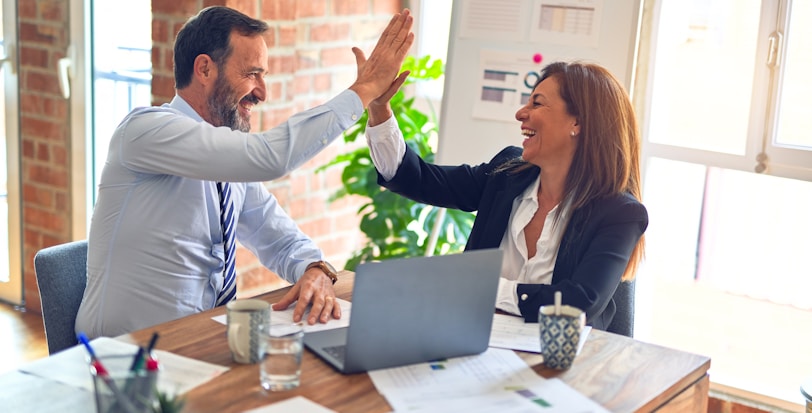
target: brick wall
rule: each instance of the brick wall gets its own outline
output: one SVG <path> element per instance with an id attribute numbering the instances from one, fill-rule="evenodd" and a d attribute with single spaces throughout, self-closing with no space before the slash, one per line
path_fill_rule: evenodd
<path id="1" fill-rule="evenodd" d="M 69 162 L 70 144 L 70 129 L 68 103 L 62 96 L 58 86 L 57 61 L 65 55 L 69 41 L 68 36 L 68 1 L 48 1 L 20 0 L 18 4 L 19 22 L 19 64 L 21 156 L 22 242 L 24 281 L 26 307 L 39 312 L 40 306 L 33 266 L 33 256 L 41 248 L 70 240 L 71 217 L 70 168 Z"/>
<path id="2" fill-rule="evenodd" d="M 203 7 L 214 5 L 227 5 L 267 21 L 272 28 L 266 39 L 269 49 L 268 99 L 252 117 L 253 130 L 266 129 L 278 124 L 292 114 L 321 103 L 348 87 L 355 78 L 355 60 L 350 48 L 357 45 L 368 53 L 391 15 L 402 8 L 401 0 L 152 0 L 153 65 L 152 98 L 154 105 L 166 102 L 173 97 L 172 46 L 175 35 L 185 20 Z M 19 0 L 20 26 L 20 47 L 21 145 L 24 283 L 26 308 L 39 312 L 40 306 L 33 266 L 33 256 L 39 249 L 71 240 L 72 217 L 83 212 L 71 210 L 71 197 L 84 195 L 71 193 L 70 158 L 71 127 L 68 101 L 62 98 L 58 87 L 57 60 L 65 56 L 69 40 L 68 0 Z M 340 187 L 340 168 L 316 174 L 316 168 L 351 148 L 338 141 L 289 176 L 266 184 L 304 231 L 322 248 L 329 259 L 340 268 L 363 240 L 356 212 L 361 203 L 359 199 L 328 203 L 327 198 Z M 238 255 L 239 288 L 245 293 L 252 293 L 278 285 L 279 279 L 259 264 L 247 250 L 241 250 Z"/>

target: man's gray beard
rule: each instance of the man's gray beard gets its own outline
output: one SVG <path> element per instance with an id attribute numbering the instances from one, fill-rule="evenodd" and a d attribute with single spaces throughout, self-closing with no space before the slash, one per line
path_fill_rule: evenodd
<path id="1" fill-rule="evenodd" d="M 226 126 L 233 130 L 238 130 L 246 133 L 250 131 L 250 123 L 246 120 L 241 119 L 236 105 L 228 105 L 224 103 L 232 96 L 234 95 L 233 90 L 225 81 L 223 77 L 218 77 L 215 84 L 215 88 L 207 103 L 213 122 L 214 126 Z"/>

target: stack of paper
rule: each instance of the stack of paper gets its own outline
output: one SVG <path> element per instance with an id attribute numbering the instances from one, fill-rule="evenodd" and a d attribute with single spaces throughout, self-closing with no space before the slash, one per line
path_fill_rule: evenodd
<path id="1" fill-rule="evenodd" d="M 373 371 L 369 373 L 374 384 L 396 412 L 424 413 L 435 412 L 462 411 L 469 413 L 481 413 L 497 411 L 506 413 L 555 412 L 608 412 L 604 408 L 557 379 L 547 380 L 539 376 L 519 357 L 511 350 L 495 348 L 491 348 L 479 355 Z"/>

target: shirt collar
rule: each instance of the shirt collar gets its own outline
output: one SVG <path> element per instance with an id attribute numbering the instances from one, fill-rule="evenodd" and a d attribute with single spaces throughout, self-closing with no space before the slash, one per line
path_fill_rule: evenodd
<path id="1" fill-rule="evenodd" d="M 531 200 L 538 204 L 538 191 L 540 183 L 540 174 L 537 175 L 533 183 L 525 188 L 518 198 L 522 200 Z"/>
<path id="2" fill-rule="evenodd" d="M 166 103 L 162 106 L 171 108 L 176 110 L 186 115 L 191 118 L 201 122 L 205 120 L 191 107 L 191 105 L 178 95 L 175 95 L 173 99 L 168 103 Z"/>

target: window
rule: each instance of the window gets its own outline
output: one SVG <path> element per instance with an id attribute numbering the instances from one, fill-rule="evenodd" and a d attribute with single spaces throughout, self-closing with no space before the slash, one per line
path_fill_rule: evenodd
<path id="1" fill-rule="evenodd" d="M 431 1 L 422 1 L 418 6 L 420 10 L 415 10 L 418 18 L 418 28 L 419 34 L 416 39 L 417 43 L 417 56 L 421 57 L 428 55 L 433 59 L 441 59 L 445 65 L 447 60 L 448 37 L 451 18 L 452 0 L 435 0 Z M 428 82 L 422 82 L 418 84 L 416 93 L 422 97 L 438 102 L 442 99 L 444 76 L 436 80 Z"/>
<path id="2" fill-rule="evenodd" d="M 637 80 L 635 101 L 642 123 L 644 140 L 644 201 L 650 213 L 646 259 L 638 275 L 636 338 L 711 356 L 711 379 L 715 386 L 727 386 L 794 403 L 803 403 L 798 386 L 812 374 L 812 356 L 807 350 L 812 320 L 812 283 L 807 259 L 812 229 L 812 105 L 807 98 L 812 91 L 812 79 L 805 75 L 812 70 L 812 3 L 805 1 L 752 0 L 730 1 L 717 0 L 647 1 L 651 13 L 643 18 L 651 37 L 643 37 L 639 64 L 646 76 Z"/>
<path id="3" fill-rule="evenodd" d="M 806 258 L 812 239 L 812 136 L 812 104 L 806 97 L 812 95 L 812 52 L 812 2 L 801 0 L 645 0 L 643 23 L 634 98 L 644 135 L 644 201 L 650 213 L 646 259 L 638 275 L 635 337 L 639 339 L 710 356 L 712 388 L 735 392 L 739 390 L 766 396 L 765 401 L 794 410 L 803 403 L 798 386 L 812 374 L 812 355 L 808 350 L 812 320 L 812 279 Z M 425 38 L 425 22 L 420 21 L 419 38 Z M 441 31 L 440 24 L 434 20 L 432 30 Z"/>
<path id="4" fill-rule="evenodd" d="M 67 94 L 71 103 L 72 150 L 71 155 L 73 186 L 72 209 L 75 213 L 72 222 L 73 239 L 81 239 L 86 237 L 103 165 L 106 159 L 109 141 L 116 126 L 133 107 L 151 105 L 151 77 L 152 21 L 150 1 L 142 0 L 121 3 L 113 2 L 93 2 L 85 0 L 70 2 L 70 36 L 72 41 L 67 60 L 70 64 L 70 88 Z M 126 19 L 112 18 L 119 15 L 127 15 Z"/>
<path id="5" fill-rule="evenodd" d="M 112 135 L 119 122 L 135 107 L 151 105 L 152 34 L 152 19 L 150 3 L 145 0 L 139 0 L 122 3 L 110 2 L 92 2 L 93 25 L 92 36 L 93 57 L 92 61 L 93 101 L 92 161 L 91 192 L 94 205 L 98 185 Z M 110 17 L 122 14 L 128 16 L 125 20 Z"/>

